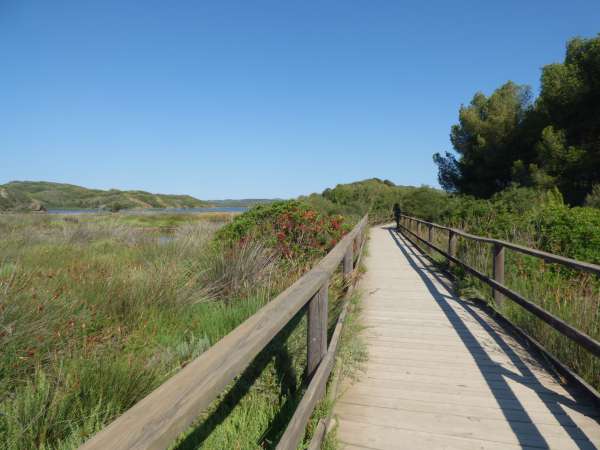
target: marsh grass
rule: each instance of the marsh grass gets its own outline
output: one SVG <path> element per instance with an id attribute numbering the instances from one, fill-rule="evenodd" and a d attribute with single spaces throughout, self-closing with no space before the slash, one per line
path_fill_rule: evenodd
<path id="1" fill-rule="evenodd" d="M 0 344 L 3 349 L 0 360 L 0 447 L 9 449 L 72 448 L 133 404 L 256 311 L 297 274 L 291 267 L 287 277 L 273 276 L 278 269 L 274 254 L 258 241 L 249 240 L 237 251 L 225 252 L 213 245 L 211 238 L 221 223 L 213 221 L 187 221 L 173 233 L 173 239 L 161 245 L 157 236 L 106 216 L 77 218 L 24 215 L 1 215 L 0 221 Z"/>
<path id="2" fill-rule="evenodd" d="M 240 213 L 218 212 L 203 212 L 201 213 L 141 213 L 143 214 L 129 213 L 113 214 L 108 216 L 115 216 L 118 221 L 131 227 L 146 229 L 153 229 L 165 231 L 179 230 L 181 226 L 187 224 L 200 223 L 204 224 L 209 223 L 218 224 L 229 223 L 236 216 Z"/>
<path id="3" fill-rule="evenodd" d="M 0 346 L 0 449 L 72 449 L 118 416 L 245 320 L 306 271 L 310 262 L 284 259 L 261 240 L 250 237 L 234 247 L 218 245 L 213 237 L 225 221 L 187 217 L 160 223 L 144 217 L 145 226 L 119 214 L 91 216 L 0 215 Z M 295 318 L 177 444 L 176 448 L 246 449 L 273 448 L 302 395 L 306 360 L 306 319 L 303 311 Z M 332 323 L 344 284 L 338 274 L 330 286 Z M 177 227 L 168 230 L 169 240 L 160 239 L 173 221 Z"/>

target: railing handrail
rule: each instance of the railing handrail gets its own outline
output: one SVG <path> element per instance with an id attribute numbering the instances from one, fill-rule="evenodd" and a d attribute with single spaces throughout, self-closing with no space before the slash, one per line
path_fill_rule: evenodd
<path id="1" fill-rule="evenodd" d="M 570 325 L 561 319 L 504 285 L 504 259 L 503 246 L 519 251 L 523 248 L 531 251 L 529 255 L 543 257 L 537 254 L 550 255 L 545 253 L 519 246 L 515 249 L 514 245 L 503 241 L 476 236 L 477 240 L 494 244 L 494 278 L 490 277 L 460 260 L 456 254 L 456 243 L 453 235 L 459 235 L 469 238 L 471 235 L 449 227 L 437 226 L 438 229 L 443 229 L 449 232 L 448 248 L 447 252 L 435 245 L 430 232 L 427 240 L 423 238 L 409 228 L 401 224 L 401 227 L 421 242 L 442 255 L 452 263 L 460 265 L 472 275 L 489 285 L 494 291 L 494 299 L 500 304 L 503 296 L 505 296 L 521 306 L 549 325 L 561 334 L 585 348 L 597 357 L 600 357 L 600 343 L 585 333 Z M 402 215 L 405 220 L 432 226 L 436 225 L 410 216 Z M 565 264 L 562 260 L 555 261 Z M 561 258 L 556 255 L 551 256 Z"/>
<path id="2" fill-rule="evenodd" d="M 81 450 L 165 449 L 192 424 L 195 420 L 251 362 L 302 308 L 314 299 L 319 297 L 319 292 L 327 283 L 340 263 L 344 261 L 344 272 L 347 272 L 348 257 L 352 258 L 353 247 L 356 239 L 361 239 L 361 234 L 368 223 L 367 215 L 312 269 L 236 328 L 145 397 L 82 445 Z"/>
<path id="3" fill-rule="evenodd" d="M 450 231 L 465 238 L 482 242 L 499 245 L 516 251 L 525 254 L 543 259 L 546 261 L 593 273 L 600 275 L 600 265 L 582 261 L 543 251 L 520 245 L 503 240 L 470 234 L 462 230 L 437 224 L 406 215 L 402 215 L 402 217 L 439 229 Z"/>

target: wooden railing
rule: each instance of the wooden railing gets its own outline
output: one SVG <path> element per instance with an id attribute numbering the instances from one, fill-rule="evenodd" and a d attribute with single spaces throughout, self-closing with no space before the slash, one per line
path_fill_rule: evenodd
<path id="1" fill-rule="evenodd" d="M 490 286 L 493 290 L 494 301 L 500 306 L 505 297 L 513 301 L 569 339 L 583 347 L 595 356 L 600 358 L 600 343 L 585 333 L 568 324 L 548 311 L 509 288 L 504 284 L 505 262 L 504 254 L 506 249 L 542 259 L 547 262 L 558 264 L 574 269 L 600 275 L 600 266 L 522 246 L 501 240 L 473 235 L 460 230 L 436 224 L 402 214 L 400 222 L 400 228 L 423 244 L 445 257 L 452 264 L 459 265 L 476 278 Z M 470 266 L 457 258 L 457 237 L 493 245 L 492 278 Z M 583 387 L 599 401 L 599 393 L 561 363 L 548 354 L 554 365 L 565 375 Z M 434 244 L 434 230 L 439 230 L 448 234 L 446 251 Z M 537 347 L 547 354 L 546 350 L 532 338 L 519 329 L 518 331 Z"/>
<path id="2" fill-rule="evenodd" d="M 303 307 L 307 306 L 307 372 L 310 382 L 276 449 L 295 449 L 302 438 L 308 421 L 317 403 L 324 395 L 326 383 L 332 369 L 343 322 L 347 309 L 347 301 L 343 307 L 329 345 L 327 341 L 328 306 L 328 288 L 330 278 L 341 262 L 345 279 L 351 280 L 355 266 L 353 253 L 362 251 L 368 219 L 366 215 L 315 267 L 222 339 L 80 447 L 87 450 L 164 449 L 171 445 L 251 362 Z"/>

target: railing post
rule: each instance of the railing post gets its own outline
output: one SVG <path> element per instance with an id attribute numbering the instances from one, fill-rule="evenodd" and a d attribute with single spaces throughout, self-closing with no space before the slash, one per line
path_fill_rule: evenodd
<path id="1" fill-rule="evenodd" d="M 310 378 L 314 373 L 322 359 L 327 352 L 327 335 L 328 313 L 328 293 L 329 281 L 327 281 L 311 299 L 308 304 L 307 325 L 307 376 Z"/>
<path id="2" fill-rule="evenodd" d="M 433 244 L 433 227 L 430 223 L 428 226 L 428 242 L 432 244 Z"/>
<path id="3" fill-rule="evenodd" d="M 351 275 L 352 275 L 353 269 L 353 247 L 349 246 L 344 256 L 343 261 L 343 272 L 344 280 L 348 281 Z"/>
<path id="4" fill-rule="evenodd" d="M 448 250 L 448 254 L 453 257 L 456 258 L 456 243 L 457 245 L 456 238 L 456 234 L 453 230 L 449 230 Z M 450 266 L 454 266 L 452 262 L 450 262 Z"/>
<path id="5" fill-rule="evenodd" d="M 504 246 L 498 243 L 495 243 L 493 249 L 493 279 L 500 284 L 504 284 L 505 267 L 504 256 Z M 503 301 L 504 297 L 500 292 L 495 289 L 494 288 L 493 293 L 494 300 L 497 306 L 501 306 Z"/>

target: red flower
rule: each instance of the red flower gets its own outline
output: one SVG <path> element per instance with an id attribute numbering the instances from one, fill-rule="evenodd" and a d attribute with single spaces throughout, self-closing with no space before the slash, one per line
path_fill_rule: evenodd
<path id="1" fill-rule="evenodd" d="M 317 213 L 313 210 L 309 210 L 304 213 L 303 218 L 306 220 L 312 220 L 316 217 Z"/>

